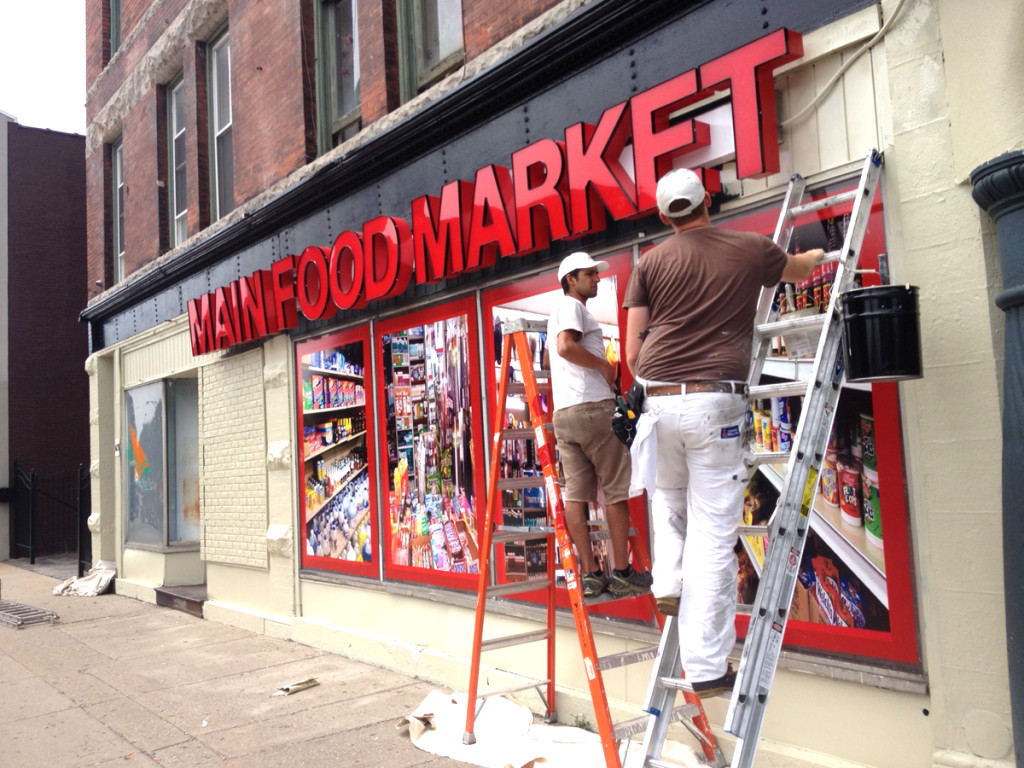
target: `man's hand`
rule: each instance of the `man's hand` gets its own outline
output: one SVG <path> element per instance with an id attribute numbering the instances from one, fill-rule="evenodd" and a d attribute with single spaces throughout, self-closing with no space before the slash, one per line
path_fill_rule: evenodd
<path id="1" fill-rule="evenodd" d="M 605 380 L 613 391 L 615 390 L 617 374 L 616 368 L 618 367 L 605 360 L 605 365 L 601 367 L 600 371 Z"/>

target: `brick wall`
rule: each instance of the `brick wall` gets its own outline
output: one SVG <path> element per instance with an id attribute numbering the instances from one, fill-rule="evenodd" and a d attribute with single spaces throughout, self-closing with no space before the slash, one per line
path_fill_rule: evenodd
<path id="1" fill-rule="evenodd" d="M 77 319 L 86 302 L 85 279 L 86 251 L 84 137 L 22 126 L 8 123 L 8 282 L 5 300 L 9 314 L 10 353 L 9 358 L 10 456 L 41 472 L 73 470 L 89 463 L 88 378 L 83 368 L 87 352 L 86 328 Z"/>
<path id="2" fill-rule="evenodd" d="M 358 14 L 357 20 L 360 43 L 360 93 L 362 122 L 364 126 L 384 116 L 400 105 L 398 84 L 399 72 L 396 3 L 377 0 L 358 0 L 357 10 Z"/>
<path id="3" fill-rule="evenodd" d="M 202 520 L 203 529 L 201 546 L 204 560 L 263 568 L 267 568 L 267 450 L 261 349 L 201 367 L 199 428 L 202 459 L 201 480 Z"/>
<path id="4" fill-rule="evenodd" d="M 166 141 L 167 125 L 165 88 L 159 87 L 151 90 L 123 121 L 125 236 L 125 270 L 126 276 L 154 259 L 167 249 L 168 235 L 167 166 L 168 162 Z M 90 199 L 90 206 L 101 203 Z"/>
<path id="5" fill-rule="evenodd" d="M 490 0 L 463 0 L 463 15 L 464 43 L 467 61 L 474 58 L 542 13 L 558 4 L 561 0 L 505 0 L 501 3 Z"/>
<path id="6" fill-rule="evenodd" d="M 240 204 L 262 192 L 267 187 L 303 165 L 312 157 L 307 142 L 310 128 L 307 124 L 304 90 L 315 85 L 303 72 L 302 17 L 301 4 L 292 0 L 239 0 L 231 6 L 234 170 L 235 203 Z"/>

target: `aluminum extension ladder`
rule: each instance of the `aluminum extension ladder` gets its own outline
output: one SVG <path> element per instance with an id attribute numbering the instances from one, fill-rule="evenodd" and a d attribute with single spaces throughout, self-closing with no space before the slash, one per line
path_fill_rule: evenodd
<path id="1" fill-rule="evenodd" d="M 731 768 L 750 768 L 754 761 L 771 686 L 775 674 L 808 529 L 808 517 L 843 381 L 842 328 L 838 299 L 854 286 L 857 264 L 881 170 L 882 156 L 874 149 L 865 157 L 857 189 L 802 204 L 806 182 L 799 174 L 791 177 L 773 240 L 786 251 L 798 216 L 853 202 L 842 249 L 824 254 L 819 263 L 837 262 L 830 301 L 824 313 L 791 319 L 777 320 L 776 285 L 762 290 L 756 316 L 748 387 L 750 400 L 803 395 L 803 405 L 790 452 L 748 451 L 748 463 L 754 472 L 759 464 L 786 465 L 779 498 L 768 525 L 769 542 L 724 728 L 737 737 Z M 669 722 L 665 714 L 671 709 L 677 690 L 688 691 L 685 679 L 679 679 L 680 661 L 676 620 L 667 621 L 644 707 L 651 715 L 644 742 L 646 767 L 672 766 L 660 758 Z M 813 367 L 809 379 L 761 385 L 761 375 L 774 337 L 795 333 L 819 333 Z M 740 535 L 765 535 L 765 527 L 741 526 Z"/>
<path id="2" fill-rule="evenodd" d="M 464 744 L 475 744 L 474 723 L 481 701 L 486 696 L 500 695 L 535 688 L 545 703 L 547 723 L 556 721 L 555 694 L 555 548 L 559 555 L 584 662 L 598 730 L 607 768 L 621 768 L 620 741 L 643 732 L 650 718 L 647 714 L 616 724 L 612 720 L 601 672 L 634 663 L 649 661 L 656 655 L 657 646 L 598 657 L 589 618 L 588 605 L 615 599 L 606 594 L 596 599 L 584 600 L 582 578 L 564 519 L 564 509 L 555 462 L 555 442 L 550 411 L 544 409 L 538 378 L 549 379 L 550 372 L 533 370 L 527 333 L 546 332 L 547 321 L 516 319 L 502 324 L 503 346 L 487 495 L 486 516 L 480 543 L 479 575 Z M 542 467 L 547 503 L 547 525 L 535 527 L 501 525 L 502 489 L 537 486 L 537 478 L 500 478 L 501 443 L 512 440 L 535 440 L 537 455 Z M 478 692 L 482 651 L 544 640 L 547 644 L 547 677 L 500 691 Z M 488 604 L 495 597 L 542 590 L 546 598 L 546 628 L 483 640 L 483 623 Z M 546 540 L 547 572 L 544 577 L 494 584 L 491 561 L 492 546 L 529 541 Z M 697 695 L 690 694 L 686 705 L 676 708 L 675 716 L 698 736 L 706 753 L 713 756 L 719 750 Z M 525 393 L 532 429 L 509 429 L 506 425 L 506 396 L 520 392 Z M 635 565 L 649 571 L 650 563 L 646 545 L 631 526 L 629 539 Z M 510 382 L 513 348 L 520 365 L 523 383 Z M 646 600 L 661 624 L 653 595 L 621 599 Z M 601 531 L 591 536 L 602 537 Z"/>

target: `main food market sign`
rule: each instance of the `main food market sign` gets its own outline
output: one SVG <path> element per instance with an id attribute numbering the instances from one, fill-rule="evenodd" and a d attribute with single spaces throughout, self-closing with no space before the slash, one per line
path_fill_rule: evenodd
<path id="1" fill-rule="evenodd" d="M 699 167 L 709 191 L 720 191 L 718 172 L 709 166 L 734 157 L 738 178 L 762 177 L 780 171 L 774 83 L 774 70 L 803 55 L 800 34 L 783 28 L 606 109 L 595 125 L 580 122 L 566 128 L 562 140 L 542 139 L 512 153 L 509 166 L 488 165 L 479 169 L 472 181 L 458 180 L 445 185 L 438 196 L 425 195 L 412 200 L 409 219 L 381 215 L 339 235 L 331 245 L 313 245 L 187 303 L 193 355 L 200 355 L 296 327 L 300 311 L 309 320 L 326 320 L 339 312 L 403 294 L 411 282 L 432 283 L 495 264 L 496 259 L 520 256 L 549 246 L 552 240 L 573 239 L 605 229 L 608 214 L 617 219 L 641 217 L 656 211 L 656 181 L 673 166 Z M 723 107 L 686 118 L 687 112 L 728 89 L 730 98 Z M 725 112 L 725 138 L 713 116 Z"/>

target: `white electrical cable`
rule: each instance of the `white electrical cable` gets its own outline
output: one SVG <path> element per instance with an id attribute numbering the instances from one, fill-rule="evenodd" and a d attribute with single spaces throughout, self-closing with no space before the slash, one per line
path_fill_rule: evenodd
<path id="1" fill-rule="evenodd" d="M 810 103 L 796 114 L 780 123 L 781 127 L 786 127 L 803 119 L 824 100 L 849 68 L 867 51 L 883 38 L 900 14 L 900 13 L 907 0 L 899 0 L 896 8 L 877 33 L 850 57 L 842 65 Z"/>

